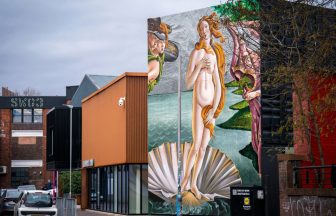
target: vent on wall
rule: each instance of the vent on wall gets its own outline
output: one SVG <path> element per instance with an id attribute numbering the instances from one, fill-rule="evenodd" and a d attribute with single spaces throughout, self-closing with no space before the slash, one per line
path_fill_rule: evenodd
<path id="1" fill-rule="evenodd" d="M 0 166 L 0 174 L 6 174 L 7 172 L 7 167 L 5 166 Z"/>

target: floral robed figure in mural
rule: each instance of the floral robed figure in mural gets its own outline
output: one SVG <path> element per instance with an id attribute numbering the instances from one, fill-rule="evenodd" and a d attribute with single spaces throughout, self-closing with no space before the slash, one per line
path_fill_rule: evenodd
<path id="1" fill-rule="evenodd" d="M 234 45 L 232 60 L 231 59 L 230 73 L 235 80 L 239 81 L 248 80 L 250 86 L 244 84 L 243 91 L 243 98 L 248 102 L 251 113 L 252 119 L 251 131 L 252 141 L 251 139 L 252 146 L 257 155 L 258 159 L 258 167 L 259 175 L 261 172 L 261 144 L 262 146 L 261 137 L 261 105 L 260 98 L 261 94 L 260 85 L 260 55 L 254 50 L 248 46 L 246 38 L 243 37 L 238 28 L 237 25 L 230 22 L 226 23 L 226 27 L 228 31 L 232 37 Z M 243 33 L 248 33 L 250 40 L 258 41 L 260 37 L 258 32 L 256 30 L 259 26 L 259 22 L 253 21 L 245 21 L 240 23 L 239 27 Z"/>
<path id="2" fill-rule="evenodd" d="M 193 101 L 192 124 L 193 145 L 189 153 L 184 175 L 181 185 L 182 190 L 189 190 L 189 181 L 191 182 L 190 189 L 197 199 L 201 199 L 202 195 L 197 186 L 197 179 L 201 169 L 206 149 L 210 140 L 214 135 L 214 130 L 215 120 L 221 112 L 224 106 L 226 89 L 224 84 L 225 68 L 225 55 L 222 47 L 220 43 L 214 41 L 215 37 L 223 44 L 224 38 L 222 34 L 219 30 L 219 21 L 215 13 L 208 16 L 204 16 L 198 21 L 197 30 L 199 34 L 199 41 L 190 55 L 188 67 L 186 75 L 186 84 L 187 88 L 193 87 Z"/>

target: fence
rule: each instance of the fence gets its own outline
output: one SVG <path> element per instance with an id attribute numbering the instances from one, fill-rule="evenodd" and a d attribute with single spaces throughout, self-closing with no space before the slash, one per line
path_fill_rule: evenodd
<path id="1" fill-rule="evenodd" d="M 324 166 L 304 166 L 294 167 L 293 170 L 293 174 L 294 186 L 298 188 L 336 188 L 336 165 L 326 165 Z"/>
<path id="2" fill-rule="evenodd" d="M 76 211 L 76 199 L 72 198 L 69 198 L 57 197 L 56 200 L 57 215 L 60 216 L 77 216 Z"/>

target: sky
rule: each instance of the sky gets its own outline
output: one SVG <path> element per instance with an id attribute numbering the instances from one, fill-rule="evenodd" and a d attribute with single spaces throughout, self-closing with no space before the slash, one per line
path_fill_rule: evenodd
<path id="1" fill-rule="evenodd" d="M 7 87 L 11 90 L 20 92 L 29 86 L 40 92 L 40 94 L 49 96 L 56 95 L 65 95 L 65 86 L 79 85 L 85 74 L 119 75 L 125 72 L 145 72 L 147 68 L 147 18 L 165 16 L 220 4 L 221 0 L 132 0 L 48 0 L 0 0 L 0 86 Z"/>

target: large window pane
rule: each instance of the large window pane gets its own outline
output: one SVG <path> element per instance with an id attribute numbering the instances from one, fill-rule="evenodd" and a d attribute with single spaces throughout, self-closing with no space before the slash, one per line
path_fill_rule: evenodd
<path id="1" fill-rule="evenodd" d="M 23 112 L 23 122 L 26 123 L 32 123 L 32 109 L 24 109 Z"/>
<path id="2" fill-rule="evenodd" d="M 142 172 L 141 176 L 142 184 L 141 194 L 142 198 L 142 214 L 147 214 L 148 212 L 148 165 L 142 165 Z"/>
<path id="3" fill-rule="evenodd" d="M 103 210 L 106 211 L 107 211 L 107 179 L 108 181 L 107 176 L 107 167 L 106 167 L 102 170 L 104 170 L 104 174 L 102 175 L 103 179 L 103 198 L 104 196 L 103 201 Z"/>
<path id="4" fill-rule="evenodd" d="M 118 211 L 116 212 L 121 213 L 122 199 L 122 169 L 121 165 L 119 165 L 117 166 L 118 170 L 117 168 L 118 172 Z"/>
<path id="5" fill-rule="evenodd" d="M 114 166 L 114 211 L 112 212 L 118 212 L 117 205 L 118 207 L 118 201 L 117 203 L 118 199 L 118 177 L 117 166 Z"/>
<path id="6" fill-rule="evenodd" d="M 100 169 L 99 184 L 99 209 L 103 211 L 106 209 L 104 209 L 105 205 L 105 183 L 104 185 L 105 181 L 105 177 L 104 179 L 105 175 L 104 176 L 105 172 L 105 168 L 98 168 Z"/>
<path id="7" fill-rule="evenodd" d="M 15 188 L 20 185 L 27 184 L 29 183 L 29 172 L 28 168 L 12 168 L 11 171 L 11 185 L 14 189 Z"/>
<path id="8" fill-rule="evenodd" d="M 141 172 L 140 165 L 129 165 L 129 213 L 132 214 L 140 214 L 141 212 Z"/>
<path id="9" fill-rule="evenodd" d="M 22 110 L 20 109 L 13 109 L 12 115 L 13 123 L 21 123 L 22 121 Z"/>
<path id="10" fill-rule="evenodd" d="M 93 179 L 94 181 L 94 185 L 92 193 L 93 199 L 94 201 L 94 205 L 93 209 L 97 209 L 98 197 L 98 177 L 97 172 L 98 174 L 98 169 L 94 169 L 95 172 L 93 178 L 95 179 Z"/>
<path id="11" fill-rule="evenodd" d="M 112 210 L 113 202 L 113 171 L 112 167 L 108 167 L 108 199 L 107 197 L 108 201 L 108 209 L 106 209 L 110 212 L 112 212 L 113 208 Z"/>
<path id="12" fill-rule="evenodd" d="M 100 176 L 101 168 L 97 168 L 97 202 L 96 209 L 98 209 L 99 211 L 100 207 L 100 199 L 101 201 L 100 196 L 100 192 L 101 194 L 100 189 Z"/>
<path id="13" fill-rule="evenodd" d="M 34 123 L 42 123 L 42 109 L 34 109 Z"/>
<path id="14" fill-rule="evenodd" d="M 122 209 L 123 214 L 128 214 L 128 165 L 124 165 L 122 166 L 123 170 L 122 175 L 123 173 L 122 184 L 122 205 L 123 211 Z"/>

